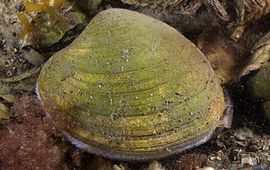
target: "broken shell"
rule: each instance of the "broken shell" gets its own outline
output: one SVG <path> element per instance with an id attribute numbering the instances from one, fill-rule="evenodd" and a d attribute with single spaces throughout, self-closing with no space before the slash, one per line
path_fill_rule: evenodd
<path id="1" fill-rule="evenodd" d="M 205 142 L 211 137 L 212 133 L 220 124 L 224 109 L 224 98 L 223 91 L 209 63 L 198 49 L 188 40 L 173 28 L 158 20 L 136 12 L 122 9 L 108 9 L 96 15 L 79 37 L 68 47 L 58 52 L 46 63 L 41 72 L 37 84 L 37 92 L 47 111 L 63 131 L 66 136 L 76 145 L 86 151 L 114 159 L 137 160 L 144 160 L 164 157 L 198 145 Z"/>

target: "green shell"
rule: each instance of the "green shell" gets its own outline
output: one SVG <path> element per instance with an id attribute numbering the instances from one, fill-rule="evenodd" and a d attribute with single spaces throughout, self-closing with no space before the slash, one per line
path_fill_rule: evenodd
<path id="1" fill-rule="evenodd" d="M 158 20 L 136 12 L 122 9 L 108 9 L 97 14 L 83 32 L 71 45 L 52 56 L 43 68 L 37 83 L 41 99 L 47 111 L 65 133 L 81 142 L 83 148 L 91 152 L 118 159 L 151 159 L 165 156 L 199 144 L 208 139 L 211 133 L 218 125 L 223 114 L 224 106 L 224 100 L 223 91 L 210 65 L 200 51 L 188 40 L 173 28 Z"/>
<path id="2" fill-rule="evenodd" d="M 270 100 L 270 63 L 268 63 L 262 68 L 258 71 L 255 76 L 253 76 L 249 82 L 251 90 L 251 91 L 255 97 L 261 98 L 265 99 Z"/>

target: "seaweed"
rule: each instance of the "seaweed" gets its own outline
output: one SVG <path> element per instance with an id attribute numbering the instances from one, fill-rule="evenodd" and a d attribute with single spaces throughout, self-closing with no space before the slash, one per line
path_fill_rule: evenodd
<path id="1" fill-rule="evenodd" d="M 37 2 L 38 1 L 25 0 L 25 11 L 18 13 L 18 17 L 21 22 L 24 26 L 24 28 L 21 33 L 21 36 L 25 38 L 26 41 L 34 45 L 45 46 L 45 47 L 53 44 L 60 40 L 66 31 L 70 29 L 71 26 L 66 19 L 61 13 L 61 8 L 63 8 L 67 1 L 65 0 L 52 0 L 54 1 L 44 0 Z"/>

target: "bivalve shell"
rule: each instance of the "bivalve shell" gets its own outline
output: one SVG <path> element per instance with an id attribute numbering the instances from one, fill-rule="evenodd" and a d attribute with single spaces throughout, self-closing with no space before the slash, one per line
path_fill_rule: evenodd
<path id="1" fill-rule="evenodd" d="M 159 158 L 196 146 L 208 140 L 214 130 L 218 127 L 223 116 L 224 106 L 224 98 L 223 91 L 209 63 L 201 52 L 188 40 L 175 29 L 160 21 L 140 13 L 122 9 L 108 9 L 97 14 L 83 32 L 71 45 L 52 56 L 43 68 L 37 83 L 37 90 L 46 110 L 59 127 L 63 129 L 64 134 L 79 147 L 92 153 L 115 159 L 140 160 Z"/>

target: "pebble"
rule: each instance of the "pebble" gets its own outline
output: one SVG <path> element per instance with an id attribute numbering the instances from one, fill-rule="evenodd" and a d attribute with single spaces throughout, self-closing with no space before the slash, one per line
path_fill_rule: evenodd
<path id="1" fill-rule="evenodd" d="M 125 167 L 121 165 L 114 165 L 113 168 L 113 170 L 125 170 Z"/>
<path id="2" fill-rule="evenodd" d="M 241 162 L 242 165 L 249 165 L 253 166 L 258 164 L 258 160 L 257 162 L 256 158 L 254 158 L 249 155 L 242 155 Z"/>
<path id="3" fill-rule="evenodd" d="M 157 161 L 153 161 L 149 166 L 147 170 L 165 170 L 165 168 Z"/>
<path id="4" fill-rule="evenodd" d="M 27 54 L 23 56 L 24 58 L 25 59 L 30 63 L 35 66 L 40 66 L 43 62 L 44 64 L 45 58 L 43 56 L 36 51 L 32 49 L 27 53 Z"/>
<path id="5" fill-rule="evenodd" d="M 246 129 L 237 129 L 234 134 L 234 136 L 240 140 L 246 140 L 248 138 L 253 138 L 253 136 L 254 136 L 252 131 L 250 129 L 244 128 Z"/>

